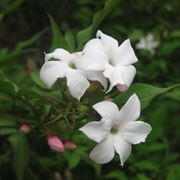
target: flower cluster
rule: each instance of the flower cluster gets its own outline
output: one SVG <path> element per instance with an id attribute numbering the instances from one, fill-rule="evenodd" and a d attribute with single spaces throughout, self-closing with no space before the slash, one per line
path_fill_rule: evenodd
<path id="1" fill-rule="evenodd" d="M 118 90 L 122 92 L 127 90 L 131 84 L 134 78 L 136 73 L 136 69 L 132 64 L 138 61 L 136 56 L 132 47 L 129 39 L 125 40 L 119 47 L 118 41 L 111 37 L 105 34 L 98 30 L 96 35 L 97 37 L 87 42 L 84 47 L 82 51 L 73 53 L 72 54 L 67 51 L 63 49 L 57 49 L 51 53 L 45 55 L 45 62 L 40 71 L 40 76 L 43 82 L 49 87 L 50 87 L 55 83 L 58 78 L 62 78 L 66 77 L 67 81 L 67 85 L 70 93 L 73 97 L 79 100 L 83 95 L 90 85 L 90 81 L 99 81 L 107 92 L 107 93 L 111 91 L 114 86 L 117 86 Z M 107 88 L 108 80 L 110 85 L 109 84 L 108 90 Z"/>
<path id="2" fill-rule="evenodd" d="M 131 84 L 136 74 L 136 69 L 132 64 L 138 61 L 129 39 L 125 40 L 119 47 L 118 41 L 98 30 L 95 38 L 86 43 L 82 51 L 71 53 L 63 49 L 57 49 L 53 52 L 45 55 L 45 62 L 40 71 L 40 76 L 44 83 L 50 87 L 55 83 L 58 78 L 67 78 L 67 84 L 70 94 L 75 98 L 79 100 L 83 95 L 90 85 L 90 81 L 96 81 L 100 82 L 107 94 L 115 85 L 120 92 L 123 92 L 127 90 Z M 110 101 L 103 101 L 96 104 L 93 107 L 100 115 L 102 117 L 100 121 L 93 121 L 88 123 L 79 129 L 81 131 L 92 140 L 98 143 L 90 154 L 90 158 L 99 163 L 103 164 L 111 161 L 116 151 L 119 155 L 122 166 L 130 154 L 132 148 L 131 144 L 136 144 L 144 142 L 151 129 L 150 125 L 141 121 L 136 121 L 140 115 L 140 102 L 137 95 L 133 94 L 128 100 L 124 106 L 119 110 L 116 104 Z M 48 142 L 50 147 L 58 151 L 63 152 L 66 145 L 56 136 L 48 136 Z M 68 144 L 72 147 L 72 143 Z"/>

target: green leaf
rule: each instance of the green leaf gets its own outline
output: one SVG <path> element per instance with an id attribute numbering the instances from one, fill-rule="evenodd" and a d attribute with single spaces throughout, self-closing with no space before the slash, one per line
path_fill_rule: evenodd
<path id="1" fill-rule="evenodd" d="M 18 90 L 18 87 L 12 82 L 8 80 L 6 80 L 2 81 L 4 80 L 0 80 L 0 91 L 1 91 L 10 95 L 15 95 Z"/>
<path id="2" fill-rule="evenodd" d="M 166 178 L 166 180 L 178 180 L 180 176 L 180 164 L 178 163 L 176 164 L 172 164 L 169 169 L 170 169 Z"/>
<path id="3" fill-rule="evenodd" d="M 0 128 L 5 127 L 16 127 L 17 125 L 17 123 L 15 119 L 9 117 L 3 116 L 5 117 L 1 116 L 0 119 Z"/>
<path id="4" fill-rule="evenodd" d="M 40 78 L 39 71 L 33 71 L 30 75 L 35 84 L 39 87 L 43 89 L 47 89 L 45 90 L 49 89 L 42 81 Z"/>
<path id="5" fill-rule="evenodd" d="M 105 3 L 105 4 L 104 8 L 100 11 L 96 13 L 93 19 L 92 28 L 92 33 L 96 33 L 95 32 L 100 24 L 101 24 L 106 17 L 111 13 L 113 9 L 117 7 L 117 6 L 120 1 L 121 0 L 107 0 Z"/>
<path id="6" fill-rule="evenodd" d="M 158 95 L 165 93 L 175 88 L 180 87 L 180 84 L 174 85 L 170 87 L 166 88 L 161 88 L 147 84 L 139 83 L 135 83 L 137 84 L 133 84 L 125 93 L 121 93 L 114 98 L 115 103 L 120 104 L 125 103 L 128 98 L 134 93 L 136 93 L 138 96 L 140 100 L 141 104 L 141 108 L 143 109 L 147 107 L 149 105 L 153 98 L 154 98 Z"/>
<path id="7" fill-rule="evenodd" d="M 78 165 L 80 161 L 80 157 L 79 153 L 74 150 L 75 151 L 69 152 L 65 152 L 65 155 L 68 162 L 68 165 L 69 169 L 72 169 Z"/>
<path id="8" fill-rule="evenodd" d="M 62 48 L 67 49 L 68 47 L 68 46 L 60 31 L 59 30 L 58 26 L 53 18 L 50 14 L 48 14 L 51 26 L 52 36 L 52 45 L 51 43 L 50 51 L 51 51 L 57 48 Z"/>
<path id="9" fill-rule="evenodd" d="M 137 162 L 134 164 L 136 168 L 140 169 L 141 170 L 148 170 L 157 171 L 158 169 L 158 167 L 156 163 L 146 160 Z"/>
<path id="10" fill-rule="evenodd" d="M 10 63 L 12 61 L 14 61 L 15 57 L 27 52 L 32 51 L 34 52 L 35 49 L 31 50 L 33 49 L 24 49 L 26 48 L 37 41 L 47 30 L 47 29 L 44 30 L 36 34 L 32 37 L 29 39 L 19 42 L 13 50 L 6 55 L 5 55 L 2 57 L 0 57 L 0 67 Z"/>
<path id="11" fill-rule="evenodd" d="M 0 135 L 7 135 L 12 134 L 17 132 L 17 129 L 16 128 L 8 127 L 2 127 L 4 128 L 0 128 Z"/>
<path id="12" fill-rule="evenodd" d="M 26 138 L 25 135 L 19 132 L 12 134 L 9 138 L 9 140 L 11 144 L 13 152 L 13 162 L 14 170 L 16 174 L 18 180 L 23 180 L 24 174 L 24 172 L 27 166 L 29 158 L 29 146 Z"/>
<path id="13" fill-rule="evenodd" d="M 167 42 L 162 44 L 161 49 L 161 53 L 162 51 L 163 55 L 168 56 L 174 52 L 174 51 L 180 47 L 180 42 L 178 39 L 173 41 L 169 41 Z"/>
<path id="14" fill-rule="evenodd" d="M 148 177 L 143 174 L 139 174 L 137 175 L 138 179 L 139 180 L 150 180 Z"/>
<path id="15" fill-rule="evenodd" d="M 17 93 L 18 96 L 22 96 L 28 99 L 41 99 L 40 93 L 39 95 L 36 91 L 29 89 L 20 89 Z"/>
<path id="16" fill-rule="evenodd" d="M 176 153 L 172 153 L 167 156 L 166 157 L 165 161 L 169 163 L 170 162 L 176 161 L 179 157 L 180 156 L 178 152 Z"/>
<path id="17" fill-rule="evenodd" d="M 106 179 L 112 179 L 123 180 L 127 180 L 126 174 L 120 170 L 115 170 L 109 173 L 104 176 Z"/>
<path id="18" fill-rule="evenodd" d="M 18 8 L 23 2 L 23 0 L 14 0 L 16 1 L 11 2 L 13 3 L 7 4 L 6 8 L 0 15 L 0 22 L 4 17 L 4 16 L 12 12 Z"/>
<path id="19" fill-rule="evenodd" d="M 180 30 L 177 30 L 171 33 L 171 37 L 180 38 Z"/>
<path id="20" fill-rule="evenodd" d="M 170 92 L 166 94 L 166 96 L 172 98 L 172 99 L 180 101 L 180 89 L 175 89 Z"/>
<path id="21" fill-rule="evenodd" d="M 0 50 L 0 61 L 2 61 L 8 57 L 9 53 L 7 48 L 3 48 L 1 49 Z"/>
<path id="22" fill-rule="evenodd" d="M 146 149 L 146 153 L 150 153 L 155 152 L 162 150 L 166 148 L 166 145 L 162 143 L 153 143 L 149 145 Z"/>
<path id="23" fill-rule="evenodd" d="M 2 71 L 0 71 L 0 81 L 2 81 L 6 78 L 5 77 Z"/>
<path id="24" fill-rule="evenodd" d="M 71 31 L 67 31 L 65 35 L 65 39 L 68 46 L 68 50 L 71 52 L 74 52 L 75 50 L 75 40 L 74 36 Z"/>
<path id="25" fill-rule="evenodd" d="M 103 9 L 99 11 L 94 15 L 92 25 L 91 25 L 88 27 L 82 30 L 77 33 L 77 41 L 78 49 L 82 47 L 83 44 L 89 40 L 96 31 L 99 26 L 103 21 L 112 11 L 117 5 L 120 1 L 121 0 L 107 0 Z"/>
<path id="26" fill-rule="evenodd" d="M 92 33 L 91 34 L 92 30 L 92 26 L 90 26 L 82 30 L 77 33 L 77 39 L 78 49 L 82 47 L 84 43 L 88 41 L 91 37 Z"/>
<path id="27" fill-rule="evenodd" d="M 133 40 L 138 40 L 144 36 L 143 32 L 142 31 L 138 29 L 134 29 L 131 33 L 130 35 L 130 39 Z"/>
<path id="28" fill-rule="evenodd" d="M 19 52 L 23 49 L 29 46 L 37 41 L 47 30 L 46 28 L 45 30 L 43 30 L 36 34 L 32 37 L 29 39 L 22 41 L 17 44 L 15 49 L 13 51 L 17 53 L 18 52 Z"/>

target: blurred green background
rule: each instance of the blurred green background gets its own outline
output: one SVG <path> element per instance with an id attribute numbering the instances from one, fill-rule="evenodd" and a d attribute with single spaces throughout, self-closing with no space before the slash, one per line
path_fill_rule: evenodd
<path id="1" fill-rule="evenodd" d="M 167 1 L 163 0 L 153 0 L 149 1 L 143 0 L 109 0 L 105 1 L 79 0 L 4 0 L 0 0 L 0 180 L 14 179 L 23 180 L 48 180 L 53 179 L 58 180 L 65 179 L 90 180 L 94 179 L 141 180 L 180 180 L 180 174 L 180 107 L 180 28 L 180 4 L 178 0 Z M 103 99 L 104 93 L 99 93 L 95 98 L 91 92 L 84 97 L 81 104 L 71 98 L 67 100 L 62 89 L 64 82 L 55 85 L 52 89 L 48 89 L 39 78 L 39 71 L 44 61 L 44 53 L 59 47 L 65 48 L 72 52 L 76 50 L 81 50 L 85 42 L 94 37 L 98 28 L 117 39 L 120 43 L 129 37 L 139 61 L 136 65 L 137 73 L 134 83 L 126 93 L 117 93 L 115 89 L 109 96 L 120 106 L 134 91 L 139 95 L 143 109 L 140 119 L 151 124 L 153 130 L 147 139 L 146 143 L 134 146 L 132 153 L 126 162 L 124 167 L 119 166 L 119 159 L 117 155 L 112 162 L 102 166 L 95 163 L 87 157 L 94 144 L 76 129 L 90 120 L 97 120 L 95 112 L 91 109 L 91 105 Z M 77 149 L 70 151 L 66 150 L 63 154 L 49 149 L 46 140 L 46 133 L 53 133 L 64 139 L 70 139 L 77 144 Z M 152 33 L 159 45 L 153 54 L 147 50 L 136 48 L 136 44 L 149 33 Z M 29 134 L 20 133 L 18 129 L 22 123 L 28 123 L 33 128 Z M 60 119 L 54 123 L 48 123 L 61 113 L 66 113 L 66 120 Z M 68 124 L 74 124 L 74 128 L 69 131 Z M 91 102 L 87 101 L 89 95 Z"/>

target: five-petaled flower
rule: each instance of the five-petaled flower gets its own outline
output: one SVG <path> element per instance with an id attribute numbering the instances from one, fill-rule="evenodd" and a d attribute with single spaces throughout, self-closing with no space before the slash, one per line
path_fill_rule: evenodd
<path id="1" fill-rule="evenodd" d="M 83 51 L 83 54 L 80 61 L 80 65 L 79 67 L 85 70 L 98 71 L 102 71 L 104 76 L 110 81 L 110 85 L 108 89 L 107 93 L 111 91 L 114 86 L 117 86 L 118 90 L 122 92 L 126 91 L 128 89 L 132 82 L 134 78 L 136 73 L 135 67 L 131 65 L 139 60 L 137 58 L 132 47 L 129 39 L 125 40 L 119 47 L 117 40 L 103 33 L 99 30 L 97 32 L 97 38 L 95 39 L 90 40 L 86 45 Z M 93 57 L 89 55 L 93 53 L 91 52 L 95 52 L 96 56 L 94 57 Z"/>
<path id="2" fill-rule="evenodd" d="M 155 47 L 156 49 L 159 45 L 159 42 L 155 40 L 154 35 L 151 33 L 150 33 L 145 37 L 140 39 L 140 41 L 136 44 L 136 48 L 139 49 L 145 49 L 149 51 L 150 51 L 151 54 L 154 54 L 155 52 Z"/>
<path id="3" fill-rule="evenodd" d="M 136 94 L 133 94 L 128 100 L 124 106 L 119 110 L 116 104 L 112 102 L 108 101 L 103 101 L 96 104 L 92 107 L 103 117 L 100 121 L 96 121 L 90 122 L 81 128 L 79 129 L 84 133 L 92 140 L 98 143 L 95 147 L 90 154 L 90 158 L 97 162 L 102 164 L 107 163 L 112 160 L 116 151 L 119 154 L 121 163 L 122 166 L 130 154 L 132 148 L 131 144 L 137 144 L 141 142 L 145 142 L 146 137 L 150 133 L 151 129 L 150 125 L 144 122 L 140 121 L 136 121 L 140 115 L 140 102 Z"/>
<path id="4" fill-rule="evenodd" d="M 47 54 L 45 54 L 45 62 L 42 67 L 40 72 L 40 76 L 43 82 L 49 87 L 50 87 L 55 83 L 58 78 L 62 78 L 66 77 L 67 81 L 67 85 L 70 93 L 73 97 L 79 100 L 80 100 L 81 96 L 83 95 L 90 85 L 89 81 L 87 80 L 98 81 L 106 88 L 107 84 L 106 79 L 100 71 L 85 71 L 80 69 L 79 66 L 80 65 L 79 60 L 81 56 L 82 52 L 78 52 L 70 54 L 68 51 L 58 48 L 60 49 L 57 49 L 51 53 Z"/>

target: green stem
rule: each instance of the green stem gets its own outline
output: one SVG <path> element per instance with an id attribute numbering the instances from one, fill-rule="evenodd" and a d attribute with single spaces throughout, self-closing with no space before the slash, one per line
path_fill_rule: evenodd
<path id="1" fill-rule="evenodd" d="M 46 125 L 52 124 L 53 123 L 60 119 L 60 118 L 64 116 L 61 114 L 59 115 L 54 119 L 50 121 L 47 122 Z"/>

